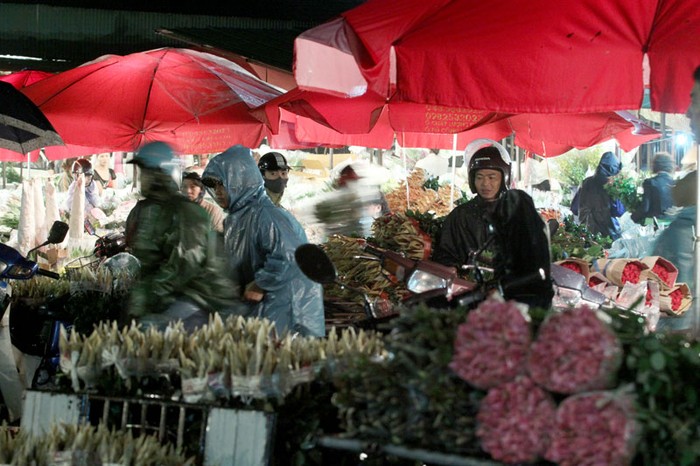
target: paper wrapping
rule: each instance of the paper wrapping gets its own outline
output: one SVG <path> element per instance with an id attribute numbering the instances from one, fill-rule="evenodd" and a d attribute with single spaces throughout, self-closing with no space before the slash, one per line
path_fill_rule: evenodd
<path id="1" fill-rule="evenodd" d="M 676 284 L 676 280 L 678 276 L 678 269 L 668 260 L 660 256 L 648 256 L 640 259 L 649 268 L 642 272 L 643 279 L 653 280 L 658 282 L 661 290 L 667 290 L 671 288 Z M 658 264 L 665 268 L 668 272 L 668 282 L 664 281 L 653 269 L 656 264 Z"/>
<path id="2" fill-rule="evenodd" d="M 84 233 L 85 207 L 85 201 L 84 180 L 83 175 L 79 175 L 76 184 L 72 201 L 69 228 L 69 238 L 75 240 L 82 240 Z"/>
<path id="3" fill-rule="evenodd" d="M 42 244 L 48 237 L 48 230 L 45 224 L 46 212 L 43 188 L 41 180 L 37 179 L 32 180 L 33 190 L 33 199 L 35 222 L 35 227 L 36 231 L 35 236 L 35 246 Z"/>
<path id="4" fill-rule="evenodd" d="M 636 258 L 619 258 L 615 259 L 598 259 L 594 264 L 593 269 L 601 273 L 613 284 L 619 287 L 625 285 L 622 281 L 624 268 L 630 263 L 635 264 L 641 269 L 640 274 L 640 281 L 642 278 L 642 273 L 649 268 L 648 266 Z"/>
<path id="5" fill-rule="evenodd" d="M 33 199 L 34 193 L 31 180 L 22 181 L 22 191 L 18 232 L 17 248 L 21 254 L 26 255 L 27 252 L 35 246 L 36 242 L 36 234 L 34 208 L 34 203 Z"/>
<path id="6" fill-rule="evenodd" d="M 574 267 L 568 267 L 572 270 L 583 275 L 587 283 L 588 283 L 591 272 L 590 268 L 590 264 L 588 261 L 578 258 L 568 258 L 555 262 L 555 263 L 559 265 L 566 266 L 565 264 L 572 264 Z M 577 268 L 579 270 L 574 270 Z"/>
<path id="7" fill-rule="evenodd" d="M 660 310 L 671 315 L 679 316 L 686 312 L 689 309 L 692 302 L 692 297 L 688 285 L 684 283 L 679 283 L 666 290 L 661 290 L 659 294 L 659 302 Z M 673 301 L 673 293 L 678 291 L 681 295 L 681 299 L 678 307 L 674 310 Z"/>

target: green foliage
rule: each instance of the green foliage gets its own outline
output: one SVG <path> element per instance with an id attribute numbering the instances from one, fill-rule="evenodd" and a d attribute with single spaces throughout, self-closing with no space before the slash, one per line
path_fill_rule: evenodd
<path id="1" fill-rule="evenodd" d="M 589 170 L 595 170 L 600 160 L 603 150 L 599 147 L 595 147 L 584 150 L 574 150 L 557 157 L 552 160 L 552 166 L 557 178 L 566 192 L 571 192 L 581 184 Z"/>
<path id="2" fill-rule="evenodd" d="M 618 199 L 622 202 L 627 212 L 633 212 L 638 208 L 641 203 L 641 197 L 638 192 L 641 185 L 641 179 L 634 176 L 620 174 L 612 178 L 611 182 L 605 185 L 605 189 L 612 199 Z"/>
<path id="3" fill-rule="evenodd" d="M 589 261 L 604 257 L 604 250 L 608 248 L 612 245 L 612 241 L 610 237 L 590 233 L 586 226 L 575 222 L 571 215 L 564 218 L 562 224 L 555 234 L 551 239 L 551 253 L 552 261 L 557 261 L 571 257 L 580 258 Z"/>
<path id="4" fill-rule="evenodd" d="M 5 164 L 5 173 L 6 179 L 8 183 L 18 183 L 22 181 L 22 179 L 20 175 L 14 167 L 8 164 Z"/>
<path id="5" fill-rule="evenodd" d="M 700 463 L 700 399 L 696 388 L 700 383 L 700 341 L 681 334 L 645 333 L 642 318 L 623 311 L 611 311 L 613 326 L 622 343 L 626 355 L 619 377 L 620 385 L 633 384 L 636 393 L 637 417 L 644 427 L 638 443 L 638 452 L 635 464 L 656 465 L 695 465 Z"/>

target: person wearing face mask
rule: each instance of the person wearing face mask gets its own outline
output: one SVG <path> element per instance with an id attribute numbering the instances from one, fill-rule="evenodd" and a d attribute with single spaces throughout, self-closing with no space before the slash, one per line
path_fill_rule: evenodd
<path id="1" fill-rule="evenodd" d="M 288 182 L 289 167 L 286 158 L 278 152 L 268 152 L 262 156 L 258 162 L 258 167 L 263 178 L 266 192 L 268 196 L 276 206 L 280 206 L 283 195 Z"/>

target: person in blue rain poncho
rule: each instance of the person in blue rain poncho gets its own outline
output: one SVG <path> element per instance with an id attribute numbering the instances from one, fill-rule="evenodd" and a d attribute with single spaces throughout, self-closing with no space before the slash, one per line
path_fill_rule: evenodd
<path id="1" fill-rule="evenodd" d="M 242 299 L 247 305 L 246 315 L 266 318 L 274 322 L 279 333 L 286 330 L 306 336 L 325 336 L 325 323 L 321 285 L 314 283 L 303 274 L 296 263 L 294 254 L 297 247 L 308 242 L 301 224 L 288 212 L 274 205 L 266 193 L 263 178 L 250 150 L 244 146 L 236 145 L 210 159 L 201 179 L 212 196 L 228 215 L 224 221 L 224 238 L 231 277 L 243 292 Z"/>

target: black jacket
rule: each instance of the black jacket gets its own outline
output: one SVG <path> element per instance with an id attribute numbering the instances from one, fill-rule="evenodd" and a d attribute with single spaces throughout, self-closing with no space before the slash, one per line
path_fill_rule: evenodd
<path id="1" fill-rule="evenodd" d="M 632 220 L 638 223 L 643 224 L 646 218 L 655 217 L 662 218 L 666 218 L 665 212 L 673 205 L 671 191 L 674 181 L 670 174 L 666 172 L 659 172 L 656 176 L 646 179 L 643 183 L 643 194 L 641 206 L 631 216 Z"/>
<path id="2" fill-rule="evenodd" d="M 434 261 L 450 266 L 459 267 L 470 262 L 470 253 L 482 247 L 491 236 L 488 229 L 490 223 L 494 229 L 494 240 L 487 250 L 492 259 L 496 279 L 506 282 L 510 279 L 528 275 L 542 267 L 547 277 L 545 282 L 522 287 L 507 294 L 505 298 L 514 299 L 534 306 L 549 307 L 554 292 L 549 278 L 551 261 L 549 243 L 545 230 L 545 225 L 538 213 L 530 196 L 525 192 L 518 190 L 508 190 L 496 203 L 486 203 L 479 196 L 457 207 L 445 218 L 439 240 L 432 257 Z"/>

